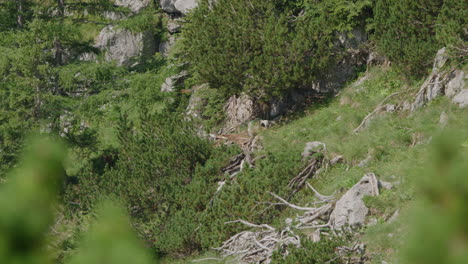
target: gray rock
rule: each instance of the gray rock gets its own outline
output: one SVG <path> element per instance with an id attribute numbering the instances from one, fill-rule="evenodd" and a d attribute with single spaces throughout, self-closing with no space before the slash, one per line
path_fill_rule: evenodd
<path id="1" fill-rule="evenodd" d="M 453 98 L 452 103 L 459 105 L 460 108 L 464 108 L 468 106 L 468 89 L 463 89 Z"/>
<path id="2" fill-rule="evenodd" d="M 176 33 L 180 31 L 181 26 L 179 22 L 179 19 L 169 19 L 167 23 L 167 30 L 172 34 Z"/>
<path id="3" fill-rule="evenodd" d="M 116 61 L 119 66 L 130 66 L 143 56 L 152 56 L 155 51 L 155 40 L 151 33 L 135 33 L 122 29 L 118 29 L 112 26 L 107 26 L 102 30 L 97 38 L 95 46 L 106 53 L 105 59 L 109 61 Z"/>
<path id="4" fill-rule="evenodd" d="M 194 8 L 198 5 L 197 0 L 160 0 L 161 7 L 165 12 L 170 13 L 178 13 L 187 14 L 190 10 Z"/>
<path id="5" fill-rule="evenodd" d="M 160 4 L 162 9 L 166 12 L 169 13 L 173 13 L 177 12 L 177 10 L 174 5 L 174 4 L 176 0 L 160 0 Z"/>
<path id="6" fill-rule="evenodd" d="M 187 14 L 190 10 L 198 6 L 197 0 L 176 0 L 174 4 L 175 8 L 180 12 L 183 14 Z"/>
<path id="7" fill-rule="evenodd" d="M 454 71 L 449 81 L 447 82 L 445 90 L 445 95 L 449 97 L 450 98 L 452 98 L 461 92 L 465 87 L 465 81 L 466 77 L 464 72 L 460 70 L 455 70 L 457 71 Z"/>
<path id="8" fill-rule="evenodd" d="M 256 118 L 259 112 L 256 105 L 251 97 L 244 93 L 238 96 L 231 96 L 225 106 L 224 110 L 226 114 L 226 118 L 224 128 L 228 130 L 239 126 L 243 124 Z"/>
<path id="9" fill-rule="evenodd" d="M 446 53 L 446 48 L 444 47 L 438 51 L 434 60 L 433 69 L 433 71 L 437 71 L 438 70 L 444 66 L 448 59 L 448 57 Z"/>
<path id="10" fill-rule="evenodd" d="M 366 196 L 379 196 L 379 183 L 374 173 L 368 173 L 360 181 L 344 194 L 336 204 L 335 208 L 331 214 L 330 219 L 333 229 L 340 229 L 345 226 L 353 226 L 362 225 L 364 222 L 369 210 L 365 205 L 362 199 Z"/>
<path id="11" fill-rule="evenodd" d="M 116 0 L 115 3 L 115 5 L 124 7 L 129 8 L 132 12 L 137 13 L 139 12 L 146 7 L 151 3 L 151 0 Z"/>
<path id="12" fill-rule="evenodd" d="M 465 88 L 465 81 L 466 77 L 464 72 L 460 70 L 453 70 L 449 71 L 442 69 L 448 60 L 448 56 L 446 54 L 446 49 L 444 48 L 439 50 L 435 58 L 432 72 L 421 87 L 414 101 L 411 106 L 411 111 L 413 112 L 422 107 L 429 102 L 439 96 L 443 96 L 444 95 L 450 98 L 453 98 L 452 102 L 457 104 L 461 107 L 466 104 L 466 99 L 463 91 Z"/>
<path id="13" fill-rule="evenodd" d="M 322 142 L 316 141 L 312 141 L 314 142 L 310 142 L 306 143 L 306 145 L 301 155 L 303 159 L 304 159 L 316 153 L 326 151 L 326 144 Z"/>
<path id="14" fill-rule="evenodd" d="M 394 186 L 395 185 L 389 182 L 381 181 L 379 181 L 379 187 L 383 188 L 387 190 L 391 190 Z"/>

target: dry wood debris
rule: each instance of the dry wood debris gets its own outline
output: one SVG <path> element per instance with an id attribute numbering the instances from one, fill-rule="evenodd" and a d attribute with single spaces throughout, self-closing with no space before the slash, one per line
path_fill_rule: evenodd
<path id="1" fill-rule="evenodd" d="M 269 193 L 279 202 L 270 204 L 287 206 L 294 209 L 304 212 L 302 215 L 298 216 L 293 220 L 289 218 L 286 222 L 286 227 L 280 230 L 264 223 L 259 225 L 242 220 L 236 220 L 225 224 L 241 223 L 253 229 L 249 231 L 243 231 L 233 236 L 223 243 L 221 247 L 214 249 L 220 252 L 223 257 L 235 257 L 238 263 L 270 263 L 273 252 L 278 251 L 284 256 L 288 256 L 287 246 L 292 245 L 297 247 L 301 247 L 301 241 L 299 236 L 294 233 L 302 229 L 315 229 L 312 237 L 314 242 L 320 241 L 322 235 L 329 235 L 330 231 L 334 233 L 343 231 L 345 227 L 349 227 L 358 226 L 364 223 L 368 210 L 362 200 L 363 196 L 374 196 L 379 195 L 379 188 L 388 183 L 382 184 L 373 173 L 365 174 L 360 181 L 349 190 L 337 201 L 335 194 L 329 195 L 320 194 L 310 183 L 305 183 L 313 192 L 317 200 L 314 204 L 321 204 L 320 206 L 314 207 L 306 207 L 293 204 L 281 197 L 273 193 Z M 345 259 L 349 263 L 363 263 L 365 249 L 365 245 L 356 243 L 353 247 L 343 247 L 337 248 L 337 258 Z"/>

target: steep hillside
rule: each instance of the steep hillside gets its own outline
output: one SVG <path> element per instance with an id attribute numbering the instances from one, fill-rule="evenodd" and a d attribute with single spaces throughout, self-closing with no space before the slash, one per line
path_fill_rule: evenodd
<path id="1" fill-rule="evenodd" d="M 2 0 L 0 10 L 0 263 L 185 263 L 189 262 L 264 263 L 466 263 L 468 251 L 466 217 L 468 140 L 467 31 L 468 8 L 464 0 L 158 0 Z"/>

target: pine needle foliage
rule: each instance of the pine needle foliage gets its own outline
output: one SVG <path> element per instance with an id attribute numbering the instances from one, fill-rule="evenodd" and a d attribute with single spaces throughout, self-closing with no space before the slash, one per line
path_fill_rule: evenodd
<path id="1" fill-rule="evenodd" d="M 333 59 L 339 58 L 340 51 L 333 48 L 338 32 L 348 32 L 361 21 L 358 18 L 371 2 L 363 0 L 305 1 L 299 1 L 287 4 L 283 2 L 258 0 L 247 1 L 243 0 L 221 0 L 214 3 L 207 1 L 201 1 L 198 8 L 188 17 L 184 32 L 186 58 L 190 63 L 192 71 L 199 77 L 201 82 L 208 82 L 210 86 L 221 90 L 224 94 L 229 95 L 245 92 L 257 98 L 267 100 L 272 97 L 279 97 L 289 90 L 297 88 L 310 88 L 312 81 L 327 68 Z M 295 17 L 293 9 L 297 11 L 299 7 L 304 9 L 304 13 Z"/>

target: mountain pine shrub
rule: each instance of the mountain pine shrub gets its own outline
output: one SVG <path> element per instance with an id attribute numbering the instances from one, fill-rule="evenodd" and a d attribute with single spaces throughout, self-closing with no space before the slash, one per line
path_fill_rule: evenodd
<path id="1" fill-rule="evenodd" d="M 183 33 L 185 48 L 184 58 L 190 63 L 191 71 L 203 82 L 208 82 L 212 88 L 220 89 L 226 96 L 246 92 L 256 98 L 267 100 L 272 97 L 279 97 L 289 90 L 299 88 L 309 88 L 313 80 L 329 66 L 331 62 L 340 58 L 341 50 L 334 49 L 338 32 L 348 32 L 361 23 L 363 13 L 372 2 L 364 0 L 298 1 L 287 5 L 283 2 L 259 0 L 221 0 L 212 5 L 209 1 L 201 1 L 198 8 L 188 17 Z M 305 10 L 300 16 L 293 16 L 289 10 L 299 7 Z"/>

